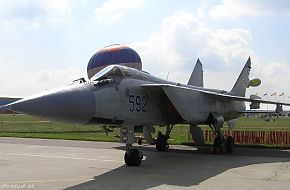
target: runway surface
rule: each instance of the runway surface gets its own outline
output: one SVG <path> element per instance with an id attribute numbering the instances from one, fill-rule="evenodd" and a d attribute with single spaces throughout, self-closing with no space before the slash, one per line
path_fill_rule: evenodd
<path id="1" fill-rule="evenodd" d="M 284 150 L 237 148 L 234 154 L 215 155 L 209 154 L 209 147 L 201 147 L 197 148 L 182 146 L 171 146 L 171 150 L 167 152 L 157 152 L 153 146 L 143 146 L 139 147 L 143 152 L 145 159 L 140 167 L 127 167 L 123 162 L 124 152 L 123 145 L 118 143 L 91 142 L 77 141 L 36 139 L 4 138 L 0 138 L 0 189 L 66 189 L 70 190 L 81 189 L 92 189 L 97 190 L 112 189 L 125 190 L 132 189 L 136 190 L 147 189 L 194 189 L 211 190 L 220 189 L 243 190 L 245 189 L 266 190 L 270 189 L 289 190 L 290 184 L 290 151 Z"/>

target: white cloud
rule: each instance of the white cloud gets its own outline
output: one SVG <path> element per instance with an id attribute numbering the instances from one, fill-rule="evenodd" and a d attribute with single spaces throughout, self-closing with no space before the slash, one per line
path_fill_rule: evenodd
<path id="1" fill-rule="evenodd" d="M 83 77 L 84 73 L 77 69 L 73 69 L 69 68 L 60 70 L 59 69 L 51 70 L 41 70 L 36 73 L 28 72 L 22 73 L 16 72 L 11 68 L 6 67 L 6 68 L 1 69 L 0 74 L 1 78 L 6 80 L 0 81 L 0 89 L 5 89 L 5 91 L 0 91 L 0 96 L 10 96 L 25 97 L 48 90 L 71 84 L 74 80 L 78 78 Z"/>
<path id="2" fill-rule="evenodd" d="M 216 30 L 212 30 L 197 18 L 194 14 L 183 12 L 175 12 L 173 15 L 164 19 L 161 31 L 150 36 L 148 41 L 135 43 L 133 45 L 141 54 L 144 68 L 148 70 L 157 71 L 162 76 L 166 76 L 167 72 L 172 73 L 171 76 L 176 76 L 176 73 L 180 73 L 180 77 L 174 77 L 175 81 L 177 79 L 182 82 L 186 82 L 189 76 L 184 77 L 184 73 L 190 74 L 191 71 L 197 58 L 200 58 L 206 62 L 206 65 L 211 65 L 208 70 L 219 70 L 228 66 L 223 64 L 225 63 L 231 65 L 241 64 L 241 61 L 246 61 L 247 57 L 254 54 L 248 47 L 249 42 L 251 39 L 251 35 L 248 30 L 240 29 L 231 29 L 227 30 L 223 29 Z"/>
<path id="3" fill-rule="evenodd" d="M 96 8 L 95 11 L 96 18 L 99 20 L 109 19 L 110 20 L 117 20 L 119 19 L 125 14 L 129 11 L 131 11 L 139 8 L 143 4 L 143 0 L 106 0 L 101 6 Z"/>
<path id="4" fill-rule="evenodd" d="M 290 12 L 290 1 L 286 0 L 278 0 L 274 1 L 270 0 L 223 0 L 222 4 L 212 7 L 210 14 L 213 18 L 221 18 L 234 19 L 238 17 L 247 16 L 255 16 L 271 14 L 289 14 Z"/>
<path id="5" fill-rule="evenodd" d="M 40 0 L 39 2 L 41 7 L 45 10 L 47 16 L 47 20 L 50 22 L 60 22 L 64 21 L 71 12 L 72 10 L 72 5 L 73 5 L 72 1 L 68 0 Z"/>
<path id="6" fill-rule="evenodd" d="M 251 56 L 252 62 L 252 67 L 251 78 L 258 77 L 262 79 L 262 83 L 261 87 L 249 89 L 249 94 L 253 94 L 257 92 L 263 93 L 273 91 L 283 91 L 290 95 L 290 90 L 286 89 L 288 85 L 286 82 L 290 80 L 290 66 L 286 63 L 261 63 L 259 57 L 250 47 L 250 43 L 252 39 L 250 31 L 242 28 L 226 29 L 219 29 L 213 30 L 200 20 L 193 14 L 185 12 L 176 12 L 171 16 L 164 18 L 161 31 L 153 34 L 149 37 L 147 41 L 139 42 L 130 45 L 140 53 L 143 65 L 143 69 L 162 78 L 166 78 L 167 73 L 169 72 L 169 79 L 178 82 L 186 83 L 191 73 L 197 58 L 201 58 L 204 68 L 204 78 L 206 87 L 215 88 L 219 88 L 227 90 L 231 89 L 248 57 Z"/>
<path id="7" fill-rule="evenodd" d="M 72 1 L 66 0 L 28 0 L 22 1 L 18 0 L 14 1 L 6 0 L 0 0 L 0 7 L 1 10 L 0 15 L 0 25 L 3 30 L 3 28 L 18 27 L 22 27 L 28 29 L 34 29 L 39 28 L 42 24 L 47 23 L 57 23 L 65 21 L 70 14 L 72 9 L 72 5 L 73 5 Z"/>
<path id="8" fill-rule="evenodd" d="M 276 92 L 278 93 L 284 91 L 288 92 L 289 97 L 290 95 L 290 89 L 288 89 L 290 78 L 289 74 L 290 72 L 290 68 L 289 63 L 284 62 L 280 63 L 276 62 L 272 62 L 265 64 L 259 63 L 254 65 L 255 67 L 255 73 L 263 78 L 262 83 L 262 87 L 264 91 L 271 92 Z"/>

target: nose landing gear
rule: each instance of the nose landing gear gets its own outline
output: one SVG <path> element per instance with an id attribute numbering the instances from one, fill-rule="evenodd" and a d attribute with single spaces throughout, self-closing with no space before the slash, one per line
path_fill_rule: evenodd
<path id="1" fill-rule="evenodd" d="M 141 151 L 135 148 L 133 148 L 133 144 L 135 139 L 134 132 L 134 126 L 122 126 L 121 130 L 120 133 L 121 131 L 120 137 L 121 135 L 121 142 L 125 143 L 127 149 L 125 154 L 124 157 L 125 162 L 127 166 L 140 166 L 141 163 L 143 158 L 143 155 Z"/>

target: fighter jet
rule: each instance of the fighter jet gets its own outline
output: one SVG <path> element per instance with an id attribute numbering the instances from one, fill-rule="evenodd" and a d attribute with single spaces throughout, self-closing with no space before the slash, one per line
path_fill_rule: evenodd
<path id="1" fill-rule="evenodd" d="M 114 125 L 120 127 L 120 136 L 121 140 L 126 146 L 126 150 L 124 158 L 125 162 L 128 166 L 139 166 L 143 158 L 142 152 L 133 146 L 134 142 L 134 126 L 143 126 L 145 134 L 145 138 L 152 143 L 156 143 L 156 148 L 159 152 L 168 149 L 168 140 L 172 127 L 176 124 L 189 124 L 192 135 L 196 142 L 203 143 L 203 135 L 198 125 L 205 124 L 210 126 L 216 136 L 212 149 L 213 153 L 221 153 L 224 146 L 228 152 L 233 152 L 234 146 L 234 137 L 228 136 L 226 140 L 221 131 L 224 122 L 227 122 L 230 128 L 235 127 L 236 119 L 246 112 L 246 107 L 245 102 L 250 102 L 253 107 L 258 108 L 260 103 L 275 104 L 279 113 L 282 109 L 282 105 L 290 106 L 290 104 L 268 101 L 253 97 L 245 98 L 246 90 L 253 83 L 249 79 L 249 75 L 251 67 L 251 61 L 249 57 L 232 89 L 228 92 L 224 90 L 203 88 L 203 81 L 202 66 L 200 60 L 198 60 L 187 85 L 168 81 L 151 75 L 147 72 L 124 66 L 118 65 L 109 65 L 93 76 L 89 81 L 77 83 L 58 89 L 19 100 L 5 106 L 5 108 L 18 112 L 52 120 L 74 123 L 91 124 Z M 158 133 L 157 139 L 153 139 L 150 134 L 156 125 L 162 126 L 166 126 L 166 133 Z"/>

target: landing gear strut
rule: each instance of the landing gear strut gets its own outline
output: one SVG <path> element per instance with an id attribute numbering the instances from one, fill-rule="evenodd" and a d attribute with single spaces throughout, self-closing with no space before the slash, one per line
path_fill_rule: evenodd
<path id="1" fill-rule="evenodd" d="M 135 148 L 134 149 L 132 144 L 133 144 L 135 139 L 134 132 L 134 126 L 122 126 L 121 131 L 120 129 L 121 135 L 121 141 L 126 144 L 126 148 L 127 148 L 124 158 L 125 162 L 127 166 L 138 166 L 140 165 L 143 158 L 143 156 L 142 152 Z"/>
<path id="2" fill-rule="evenodd" d="M 162 134 L 159 130 L 158 135 L 156 141 L 156 147 L 157 151 L 164 151 L 168 149 L 169 147 L 168 140 L 170 136 L 171 131 L 173 127 L 173 125 L 168 125 L 166 129 L 166 133 L 164 134 Z"/>

